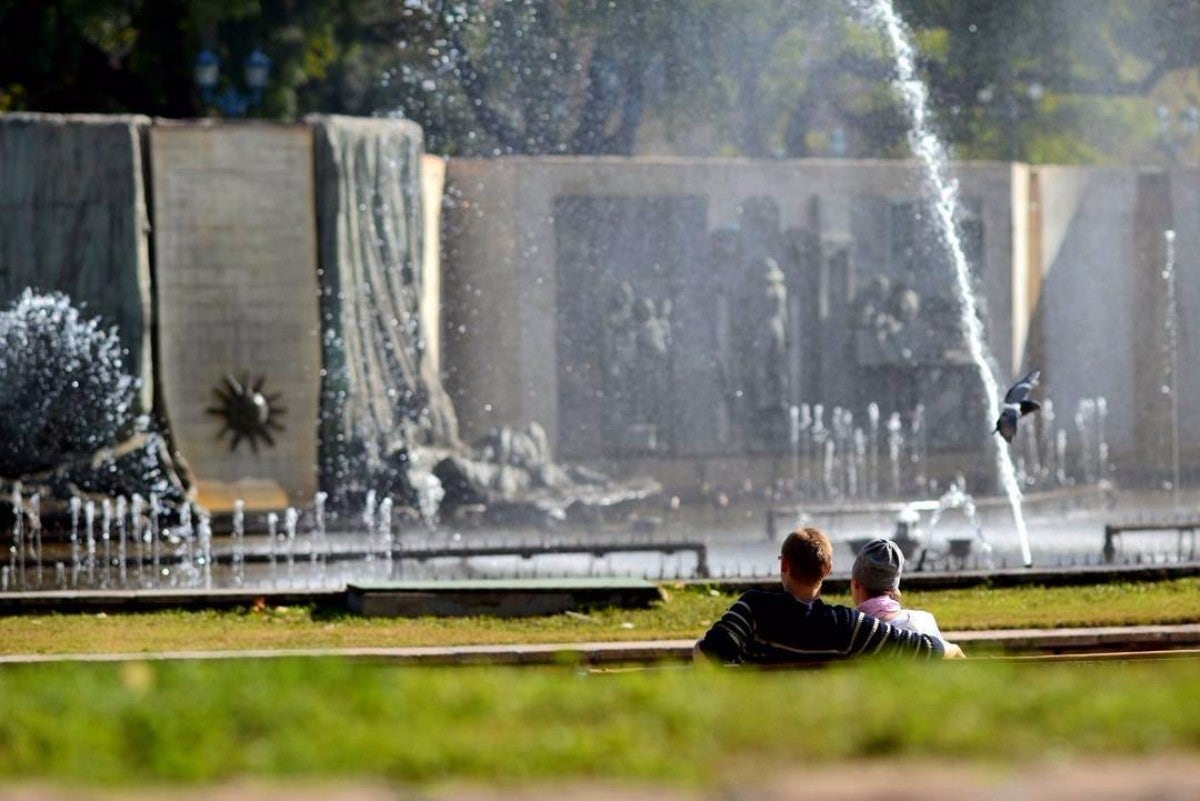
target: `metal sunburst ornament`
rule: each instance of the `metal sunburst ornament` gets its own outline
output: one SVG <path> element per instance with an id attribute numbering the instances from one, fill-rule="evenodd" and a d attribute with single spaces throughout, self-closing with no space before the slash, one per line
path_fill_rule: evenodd
<path id="1" fill-rule="evenodd" d="M 220 402 L 219 406 L 208 407 L 207 413 L 223 418 L 225 424 L 216 436 L 221 439 L 227 432 L 231 432 L 230 451 L 234 451 L 244 438 L 256 453 L 260 439 L 270 446 L 276 444 L 270 432 L 284 430 L 284 426 L 275 419 L 286 412 L 285 407 L 275 405 L 281 393 L 263 394 L 265 376 L 260 375 L 251 387 L 248 375 L 243 375 L 240 380 L 231 374 L 225 374 L 222 383 L 213 389 L 213 393 Z"/>

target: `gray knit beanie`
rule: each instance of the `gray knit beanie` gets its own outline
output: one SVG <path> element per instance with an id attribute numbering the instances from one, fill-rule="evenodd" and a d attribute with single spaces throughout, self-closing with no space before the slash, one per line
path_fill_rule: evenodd
<path id="1" fill-rule="evenodd" d="M 889 539 L 874 539 L 863 546 L 857 555 L 852 568 L 852 578 L 860 583 L 868 592 L 880 594 L 890 590 L 895 591 L 899 589 L 900 578 L 904 565 L 904 557 L 898 545 Z"/>

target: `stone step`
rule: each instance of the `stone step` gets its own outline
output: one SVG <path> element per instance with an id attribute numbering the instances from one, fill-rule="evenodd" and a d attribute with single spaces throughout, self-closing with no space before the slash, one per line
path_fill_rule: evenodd
<path id="1" fill-rule="evenodd" d="M 600 607 L 645 608 L 663 597 L 658 584 L 642 579 L 600 578 L 582 578 L 427 581 L 407 581 L 349 584 L 346 591 L 346 601 L 349 611 L 365 616 L 386 617 L 447 616 L 474 616 L 517 617 L 558 614 Z"/>

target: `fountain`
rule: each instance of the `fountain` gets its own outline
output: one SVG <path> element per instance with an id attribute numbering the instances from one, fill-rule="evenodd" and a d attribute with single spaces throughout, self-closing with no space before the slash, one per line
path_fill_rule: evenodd
<path id="1" fill-rule="evenodd" d="M 9 563 L 3 573 L 7 590 L 163 588 L 276 587 L 316 589 L 333 586 L 354 576 L 402 577 L 447 575 L 430 567 L 437 559 L 473 575 L 512 571 L 498 562 L 508 554 L 534 554 L 603 552 L 609 566 L 622 543 L 554 542 L 519 535 L 500 545 L 469 543 L 455 533 L 449 548 L 439 545 L 438 511 L 442 484 L 429 480 L 419 486 L 413 520 L 420 529 L 406 533 L 403 546 L 396 535 L 392 497 L 370 489 L 364 495 L 358 526 L 339 530 L 336 545 L 328 531 L 327 492 L 317 491 L 307 514 L 296 505 L 262 515 L 250 524 L 244 502 L 237 500 L 219 535 L 210 514 L 187 503 L 166 507 L 159 493 L 71 496 L 65 506 L 66 542 L 47 551 L 43 539 L 42 495 L 16 482 L 12 485 L 13 522 Z M 862 412 L 866 427 L 855 425 L 855 410 L 836 404 L 793 405 L 787 412 L 793 499 L 803 503 L 822 501 L 850 510 L 884 500 L 899 501 L 925 489 L 926 462 L 925 423 L 923 407 L 883 412 L 880 403 L 871 400 Z M 1042 482 L 1092 484 L 1102 479 L 1107 470 L 1106 401 L 1101 397 L 1081 399 L 1074 414 L 1078 474 L 1072 476 L 1067 456 L 1067 430 L 1058 429 L 1048 450 L 1031 426 L 1021 445 L 1032 468 L 1023 475 L 1029 487 Z M 991 553 L 973 500 L 959 480 L 931 506 L 907 503 L 906 511 L 934 510 L 930 531 L 936 529 L 947 509 L 963 509 L 985 556 Z M 675 575 L 688 570 L 681 556 L 689 546 L 644 539 L 627 545 L 633 554 L 650 550 L 676 554 Z M 951 558 L 964 565 L 963 540 L 947 536 Z M 709 571 L 711 555 L 701 544 L 693 569 Z M 507 455 L 528 453 L 518 441 L 504 441 Z M 931 549 L 928 564 L 950 565 L 945 555 Z M 43 565 L 54 564 L 53 585 L 48 584 Z M 820 481 L 812 482 L 814 459 L 820 464 Z M 668 563 L 660 556 L 657 573 L 666 576 Z M 162 525 L 163 518 L 177 513 L 177 525 Z M 881 480 L 885 452 L 889 482 Z M 1053 423 L 1053 409 L 1047 408 L 1047 422 Z M 278 575 L 281 555 L 285 575 Z M 564 572 L 581 569 L 563 565 Z M 594 573 L 594 560 L 585 569 Z"/>
<path id="2" fill-rule="evenodd" d="M 1177 511 L 1180 506 L 1180 481 L 1181 475 L 1179 441 L 1179 383 L 1178 306 L 1176 296 L 1176 254 L 1175 245 L 1176 235 L 1174 230 L 1168 230 L 1163 233 L 1167 251 L 1162 276 L 1165 286 L 1165 336 L 1163 345 L 1165 352 L 1162 392 L 1169 400 L 1170 440 L 1170 479 L 1167 486 L 1171 493 Z"/>
<path id="3" fill-rule="evenodd" d="M 943 558 L 955 561 L 960 568 L 964 566 L 974 544 L 978 544 L 983 561 L 981 566 L 986 569 L 992 567 L 991 559 L 992 547 L 986 538 L 981 520 L 976 507 L 974 498 L 965 492 L 963 480 L 959 479 L 952 483 L 950 488 L 938 500 L 932 511 L 928 527 L 930 542 L 926 547 L 917 565 L 917 569 L 921 569 L 928 558 Z M 946 512 L 951 510 L 961 511 L 974 534 L 973 538 L 946 538 L 946 553 L 940 554 L 930 551 L 933 535 Z"/>
<path id="4" fill-rule="evenodd" d="M 887 0 L 856 4 L 888 40 L 930 207 L 954 280 L 914 280 L 906 272 L 934 261 L 921 243 L 923 200 L 904 196 L 912 175 L 905 164 L 852 166 L 848 160 L 814 166 L 835 176 L 840 196 L 788 195 L 793 187 L 821 183 L 791 163 L 688 166 L 660 181 L 662 164 L 573 165 L 560 158 L 544 168 L 567 176 L 543 192 L 536 164 L 464 165 L 445 210 L 519 235 L 448 244 L 447 251 L 481 250 L 494 274 L 453 263 L 444 286 L 448 327 L 421 328 L 436 275 L 426 273 L 419 190 L 420 132 L 385 120 L 309 119 L 316 147 L 291 175 L 317 175 L 319 257 L 300 266 L 320 293 L 320 319 L 305 323 L 316 367 L 295 380 L 321 400 L 316 476 L 304 460 L 280 459 L 301 476 L 271 503 L 234 494 L 206 509 L 185 498 L 152 445 L 136 446 L 157 467 L 116 477 L 91 463 L 107 449 L 155 435 L 135 404 L 138 381 L 124 370 L 121 343 L 97 321 L 83 321 L 64 296 L 27 294 L 0 322 L 0 369 L 31 382 L 0 382 L 0 420 L 14 435 L 0 440 L 0 462 L 44 454 L 22 399 L 39 387 L 79 381 L 74 368 L 93 364 L 86 391 L 112 402 L 80 417 L 94 421 L 57 461 L 2 470 L 13 513 L 3 584 L 7 590 L 336 586 L 350 577 L 397 578 L 642 569 L 645 562 L 622 562 L 615 545 L 720 544 L 727 552 L 702 552 L 718 571 L 760 561 L 761 504 L 788 500 L 797 514 L 850 535 L 926 509 L 946 541 L 959 541 L 950 510 L 963 511 L 973 541 L 986 554 L 984 531 L 1015 526 L 1022 565 L 1034 561 L 1025 512 L 1108 485 L 1129 419 L 1111 388 L 1076 381 L 1063 389 L 1048 369 L 1043 412 L 1008 449 L 994 437 L 996 472 L 1013 522 L 1000 522 L 984 468 L 969 463 L 981 439 L 948 398 L 968 397 L 980 383 L 987 416 L 995 417 L 1000 390 L 973 287 L 972 225 L 997 211 L 978 211 L 950 176 L 944 147 L 936 138 L 906 29 Z M 306 406 L 270 403 L 280 377 L 229 377 L 218 413 L 252 433 L 213 445 L 214 427 L 193 426 L 186 436 L 207 446 L 205 476 L 217 465 L 252 462 L 302 427 Z M 1174 231 L 1167 231 L 1163 290 L 1168 297 L 1163 395 L 1171 405 L 1170 489 L 1181 506 L 1179 354 Z M 608 504 L 602 471 L 624 477 L 644 466 L 675 481 L 666 499 L 649 492 Z M 518 203 L 493 202 L 481 191 L 490 168 L 522 170 Z M 39 319 L 88 333 L 48 344 L 63 354 L 48 359 L 26 343 Z M 468 339 L 514 350 L 511 361 L 459 357 Z M 176 290 L 193 279 L 163 248 L 157 268 Z M 166 193 L 157 192 L 153 231 L 165 238 L 175 220 Z M 460 439 L 456 405 L 471 414 L 471 436 Z M 160 148 L 152 170 L 166 170 L 178 152 Z M 609 170 L 643 170 L 641 184 L 626 173 L 604 185 Z M 447 393 L 431 354 L 442 344 Z M 693 194 L 662 196 L 667 185 L 695 186 Z M 674 550 L 677 575 L 694 565 Z M 615 288 L 612 304 L 588 304 Z M 496 521 L 518 507 L 526 518 Z M 955 332 L 940 324 L 949 306 Z M 1004 226 L 1017 218 L 999 203 Z M 587 462 L 555 464 L 551 454 Z M 678 475 L 695 473 L 694 491 Z"/>
<path id="5" fill-rule="evenodd" d="M 966 339 L 971 359 L 984 386 L 988 419 L 996 419 L 999 415 L 1000 388 L 987 347 L 970 269 L 959 228 L 960 205 L 956 183 L 949 175 L 944 147 L 934 133 L 932 119 L 928 106 L 927 89 L 916 73 L 916 63 L 911 38 L 889 0 L 875 0 L 862 6 L 868 17 L 883 29 L 895 54 L 897 73 L 895 84 L 904 100 L 910 119 L 909 144 L 922 165 L 932 198 L 942 242 L 950 252 L 955 270 L 955 287 L 960 309 L 960 323 Z M 998 438 L 994 438 L 998 474 L 1011 507 L 1024 563 L 1031 567 L 1032 558 L 1021 501 L 1021 493 L 1008 445 Z"/>
<path id="6" fill-rule="evenodd" d="M 240 586 L 244 585 L 245 549 L 245 523 L 244 502 L 239 499 L 235 504 L 232 522 L 232 549 L 231 560 L 234 586 Z"/>

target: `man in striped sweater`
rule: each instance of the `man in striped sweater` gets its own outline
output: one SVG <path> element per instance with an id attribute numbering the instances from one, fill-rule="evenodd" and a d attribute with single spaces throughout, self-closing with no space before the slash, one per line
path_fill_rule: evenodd
<path id="1" fill-rule="evenodd" d="M 791 532 L 783 544 L 780 557 L 783 592 L 747 591 L 731 606 L 696 645 L 695 658 L 725 663 L 773 664 L 814 662 L 873 654 L 887 654 L 926 658 L 941 658 L 944 654 L 943 644 L 938 638 L 899 629 L 849 607 L 825 604 L 818 597 L 824 580 L 832 570 L 832 547 L 826 535 L 816 528 L 804 527 Z"/>

